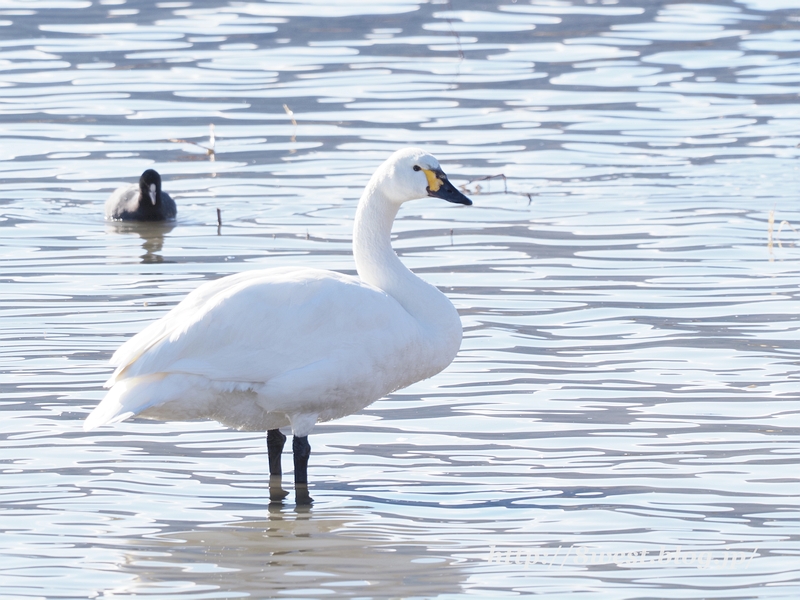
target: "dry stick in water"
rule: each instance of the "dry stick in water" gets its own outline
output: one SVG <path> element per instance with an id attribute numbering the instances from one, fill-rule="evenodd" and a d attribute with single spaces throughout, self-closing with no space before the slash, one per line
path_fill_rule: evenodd
<path id="1" fill-rule="evenodd" d="M 483 192 L 481 186 L 478 184 L 474 190 L 470 190 L 466 187 L 475 182 L 490 180 L 493 179 L 502 178 L 504 185 L 504 191 L 501 193 L 516 195 L 526 197 L 528 198 L 528 205 L 532 204 L 532 198 L 535 192 L 523 192 L 509 191 L 507 183 L 507 177 L 502 173 L 499 174 L 486 176 L 470 180 L 466 183 L 460 186 L 462 190 L 476 196 L 480 194 L 486 195 L 497 192 Z"/>
<path id="2" fill-rule="evenodd" d="M 785 225 L 792 229 L 796 234 L 799 231 L 793 227 L 788 221 L 784 220 L 779 224 L 778 230 L 775 235 L 775 238 L 780 248 L 782 249 L 782 244 L 779 238 L 781 232 L 784 225 Z"/>
<path id="3" fill-rule="evenodd" d="M 199 144 L 190 140 L 181 140 L 171 137 L 169 141 L 178 144 L 190 144 L 206 151 L 210 161 L 215 162 L 217 153 L 214 150 L 214 146 L 217 142 L 217 139 L 214 135 L 214 124 L 210 123 L 208 126 L 209 131 L 208 140 L 208 146 L 203 146 L 203 144 Z M 214 176 L 216 176 L 215 172 Z"/>
<path id="4" fill-rule="evenodd" d="M 774 214 L 774 209 L 770 209 L 768 216 L 768 250 L 770 255 L 772 255 L 773 241 L 773 236 Z"/>
<path id="5" fill-rule="evenodd" d="M 462 188 L 475 182 L 484 181 L 498 178 L 502 178 L 504 185 L 504 193 L 508 193 L 507 182 L 507 177 L 502 173 L 499 174 L 486 176 L 470 180 L 465 184 Z M 481 193 L 479 191 L 474 193 Z"/>
<path id="6" fill-rule="evenodd" d="M 455 38 L 457 48 L 458 58 L 457 68 L 453 78 L 452 85 L 456 84 L 459 76 L 461 68 L 465 58 L 462 48 L 461 40 L 459 35 L 455 28 L 451 19 L 447 17 L 444 17 L 450 29 L 450 32 Z M 453 11 L 452 3 L 451 0 L 447 0 L 448 13 L 449 12 Z"/>
<path id="7" fill-rule="evenodd" d="M 773 236 L 775 215 L 774 214 L 774 209 L 771 209 L 768 215 L 768 250 L 771 256 L 772 255 L 773 245 L 773 241 L 777 242 L 779 248 L 783 249 L 782 243 L 778 237 L 782 230 L 784 225 L 786 225 L 796 233 L 800 233 L 786 220 L 782 220 L 779 224 L 778 230 Z"/>
<path id="8" fill-rule="evenodd" d="M 286 113 L 289 117 L 295 129 L 293 134 L 291 138 L 291 142 L 294 143 L 296 142 L 296 138 L 297 124 L 296 120 L 295 120 L 293 111 L 289 108 L 287 104 L 283 104 L 283 107 Z M 294 150 L 291 151 L 294 152 Z"/>
<path id="9" fill-rule="evenodd" d="M 210 157 L 212 163 L 215 159 L 215 133 L 214 131 L 215 127 L 213 123 L 209 125 L 210 132 L 209 139 L 209 145 L 208 147 L 190 140 L 178 139 L 170 138 L 169 141 L 175 143 L 184 143 L 193 145 L 201 148 L 205 150 Z"/>
<path id="10" fill-rule="evenodd" d="M 283 104 L 283 107 L 287 115 L 289 116 L 292 123 L 296 128 L 297 124 L 294 118 L 294 114 L 292 110 L 289 108 L 287 104 Z"/>

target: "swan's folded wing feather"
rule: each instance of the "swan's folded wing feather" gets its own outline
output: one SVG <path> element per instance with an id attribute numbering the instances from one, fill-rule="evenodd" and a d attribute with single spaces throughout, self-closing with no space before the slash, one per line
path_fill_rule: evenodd
<path id="1" fill-rule="evenodd" d="M 150 349 L 182 327 L 209 303 L 213 297 L 243 282 L 257 280 L 267 277 L 279 276 L 296 268 L 278 268 L 267 270 L 247 271 L 205 283 L 194 290 L 182 301 L 164 316 L 151 324 L 119 347 L 111 358 L 110 363 L 117 368 L 109 380 L 105 383 L 105 387 L 111 387 L 121 376 L 124 371 Z"/>
<path id="2" fill-rule="evenodd" d="M 131 355 L 131 361 L 120 365 L 117 379 L 165 372 L 203 375 L 210 380 L 263 383 L 283 373 L 335 356 L 357 368 L 359 361 L 365 363 L 388 348 L 381 348 L 386 344 L 402 345 L 413 333 L 415 323 L 396 301 L 378 289 L 367 286 L 355 279 L 325 271 L 304 269 L 272 273 L 268 276 L 242 279 L 232 278 L 221 288 L 191 299 L 191 304 L 177 307 L 169 322 L 154 328 Z"/>

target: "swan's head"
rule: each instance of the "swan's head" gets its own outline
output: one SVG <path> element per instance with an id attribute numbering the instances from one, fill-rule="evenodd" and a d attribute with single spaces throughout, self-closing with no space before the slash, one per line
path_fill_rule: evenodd
<path id="1" fill-rule="evenodd" d="M 395 152 L 382 166 L 375 175 L 379 177 L 375 182 L 387 198 L 399 204 L 407 201 L 429 196 L 443 199 L 458 204 L 471 205 L 473 202 L 451 184 L 442 170 L 437 159 L 423 150 L 416 148 L 407 148 Z"/>
<path id="2" fill-rule="evenodd" d="M 139 181 L 140 194 L 142 199 L 149 199 L 154 207 L 156 205 L 160 195 L 161 189 L 161 178 L 158 172 L 152 169 L 147 169 L 142 174 Z"/>

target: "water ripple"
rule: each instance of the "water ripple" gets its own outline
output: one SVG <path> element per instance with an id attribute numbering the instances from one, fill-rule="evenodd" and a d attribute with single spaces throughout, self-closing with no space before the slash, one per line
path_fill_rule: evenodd
<path id="1" fill-rule="evenodd" d="M 162 597 L 438 597 L 576 593 L 606 598 L 791 598 L 798 585 L 797 443 L 799 239 L 797 94 L 800 75 L 796 1 L 754 0 L 690 3 L 420 3 L 415 1 L 267 3 L 11 0 L 0 6 L 0 174 L 0 349 L 2 588 L 7 597 L 76 598 L 152 594 Z M 394 245 L 404 262 L 453 298 L 466 328 L 461 353 L 449 369 L 346 418 L 315 429 L 310 474 L 314 508 L 270 502 L 264 435 L 231 431 L 213 422 L 164 423 L 135 420 L 86 435 L 80 421 L 102 397 L 111 352 L 205 281 L 249 269 L 298 264 L 355 273 L 349 243 L 356 201 L 375 166 L 399 145 L 424 145 L 440 158 L 449 176 L 476 201 L 463 211 L 425 199 L 404 208 L 395 226 Z M 180 211 L 174 224 L 106 225 L 100 208 L 111 190 L 151 167 L 159 170 Z"/>

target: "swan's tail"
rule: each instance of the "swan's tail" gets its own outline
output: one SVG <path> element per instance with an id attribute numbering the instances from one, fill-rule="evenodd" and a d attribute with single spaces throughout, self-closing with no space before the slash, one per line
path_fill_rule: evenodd
<path id="1" fill-rule="evenodd" d="M 107 424 L 111 424 L 122 421 L 143 411 L 150 407 L 160 404 L 168 400 L 174 392 L 169 386 L 163 386 L 163 380 L 167 374 L 157 373 L 144 376 L 117 381 L 97 407 L 91 412 L 84 422 L 83 427 L 86 432 Z"/>

